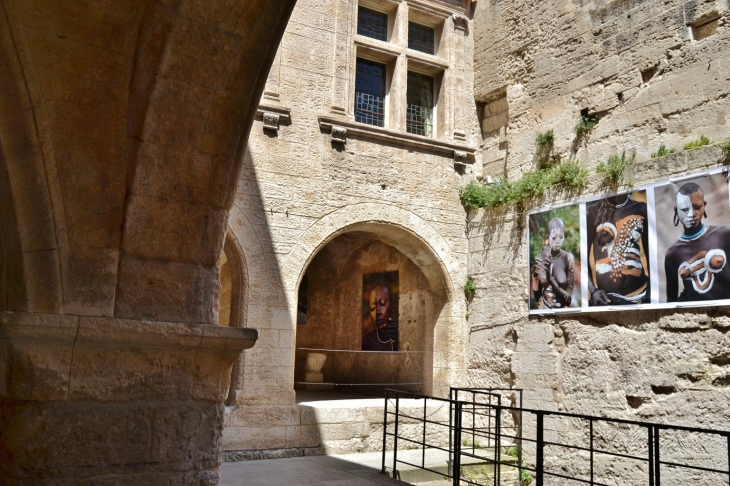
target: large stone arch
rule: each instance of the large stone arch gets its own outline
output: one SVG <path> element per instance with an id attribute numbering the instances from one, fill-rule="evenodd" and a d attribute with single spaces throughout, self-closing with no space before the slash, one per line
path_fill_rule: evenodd
<path id="1" fill-rule="evenodd" d="M 432 392 L 439 395 L 447 394 L 449 386 L 459 383 L 462 378 L 458 372 L 464 368 L 463 354 L 459 351 L 464 349 L 466 337 L 466 303 L 461 288 L 466 278 L 465 270 L 466 266 L 452 249 L 447 240 L 426 221 L 410 211 L 393 205 L 378 203 L 362 203 L 344 207 L 320 219 L 306 230 L 282 264 L 283 283 L 291 314 L 291 322 L 296 322 L 296 310 L 297 288 L 308 266 L 319 251 L 335 238 L 345 233 L 358 231 L 376 234 L 409 258 L 416 264 L 430 282 L 432 292 L 444 300 L 444 307 L 434 329 L 433 350 L 433 373 Z"/>
<path id="2" fill-rule="evenodd" d="M 234 359 L 256 341 L 256 330 L 216 327 L 220 283 L 218 261 L 251 126 L 272 61 L 296 0 L 203 2 L 195 0 L 100 2 L 61 0 L 47 5 L 25 0 L 0 0 L 0 365 L 0 456 L 13 458 L 0 466 L 2 484 L 72 483 L 96 481 L 180 484 L 187 482 L 216 483 L 223 404 Z M 200 424 L 192 432 L 187 424 Z"/>

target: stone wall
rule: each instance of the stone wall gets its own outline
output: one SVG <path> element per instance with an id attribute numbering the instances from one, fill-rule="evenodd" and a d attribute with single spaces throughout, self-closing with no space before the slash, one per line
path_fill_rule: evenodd
<path id="1" fill-rule="evenodd" d="M 228 227 L 240 245 L 245 260 L 247 302 L 246 325 L 260 330 L 256 347 L 244 354 L 245 366 L 239 366 L 237 405 L 230 410 L 224 435 L 225 450 L 297 448 L 318 446 L 320 438 L 313 438 L 295 405 L 296 302 L 299 283 L 313 259 L 338 236 L 355 232 L 367 234 L 398 252 L 427 284 L 428 290 L 420 291 L 432 304 L 430 339 L 433 345 L 427 349 L 429 392 L 442 393 L 462 378 L 466 310 L 463 295 L 467 250 L 463 211 L 458 198 L 458 188 L 478 164 L 473 163 L 480 136 L 471 85 L 473 35 L 464 2 L 423 1 L 381 2 L 394 15 L 398 11 L 401 35 L 410 11 L 442 19 L 443 39 L 438 62 L 445 66 L 441 87 L 443 104 L 438 107 L 442 121 L 435 140 L 406 133 L 404 125 L 379 128 L 354 123 L 355 42 L 357 2 L 353 0 L 298 0 L 269 77 L 249 142 Z M 402 46 L 388 46 L 395 54 L 394 69 L 406 69 L 408 54 Z M 393 95 L 393 117 L 406 105 L 402 92 L 397 102 Z M 360 293 L 363 275 L 358 275 L 347 281 Z M 414 306 L 415 317 L 401 313 L 401 320 L 420 320 L 422 311 Z M 347 345 L 360 350 L 356 341 L 347 341 Z"/>
<path id="2" fill-rule="evenodd" d="M 683 144 L 704 134 L 719 142 L 730 136 L 724 116 L 730 112 L 730 83 L 728 5 L 725 1 L 524 2 L 503 0 L 480 3 L 476 15 L 475 96 L 478 100 L 484 138 L 483 175 L 506 176 L 513 181 L 536 166 L 536 134 L 553 128 L 555 135 L 554 153 L 564 159 L 575 156 L 591 175 L 589 185 L 581 196 L 598 195 L 607 190 L 595 173 L 595 166 L 617 152 L 635 153 L 637 162 L 630 172 L 637 185 L 721 166 L 724 158 L 718 145 L 682 152 Z M 475 386 L 496 385 L 525 389 L 525 407 L 726 429 L 730 343 L 726 308 L 616 312 L 555 317 L 528 317 L 525 215 L 510 208 L 469 213 L 469 274 L 474 276 L 478 289 L 470 304 L 468 365 L 469 382 Z M 580 141 L 573 130 L 582 112 L 599 116 L 597 127 Z M 551 432 L 569 440 L 576 433 L 571 425 L 557 421 L 549 424 Z M 565 196 L 552 193 L 526 208 L 563 202 Z M 649 157 L 663 143 L 680 152 L 654 160 Z M 601 470 L 630 482 L 631 471 L 603 466 Z M 558 466 L 577 471 L 579 461 L 566 456 L 556 460 Z M 698 444 L 686 444 L 682 452 L 691 456 Z M 714 454 L 724 454 L 724 448 L 716 448 Z"/>

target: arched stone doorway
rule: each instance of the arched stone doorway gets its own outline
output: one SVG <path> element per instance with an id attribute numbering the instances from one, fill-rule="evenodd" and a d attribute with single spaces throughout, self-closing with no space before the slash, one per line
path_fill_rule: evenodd
<path id="1" fill-rule="evenodd" d="M 338 236 L 319 251 L 307 268 L 298 291 L 298 315 L 296 336 L 295 389 L 328 389 L 365 395 L 380 394 L 388 387 L 418 392 L 430 391 L 432 383 L 433 330 L 447 298 L 443 292 L 433 292 L 429 281 L 419 267 L 383 237 L 370 232 L 352 231 Z M 324 385 L 310 384 L 305 372 L 307 356 L 312 353 L 324 354 L 327 358 L 322 369 Z M 375 300 L 375 287 L 387 289 L 384 302 L 389 322 L 383 322 L 379 331 L 370 313 L 370 296 Z"/>
<path id="2" fill-rule="evenodd" d="M 343 383 L 414 383 L 410 387 L 424 393 L 448 394 L 448 387 L 460 381 L 459 371 L 463 369 L 462 349 L 466 338 L 465 303 L 460 287 L 465 278 L 459 255 L 455 253 L 447 241 L 428 223 L 411 212 L 385 204 L 367 203 L 343 208 L 321 220 L 307 230 L 284 263 L 285 284 L 292 315 L 292 322 L 297 322 L 297 303 L 300 286 L 304 281 L 307 288 L 307 324 L 297 325 L 294 383 L 303 383 L 303 361 L 308 350 L 299 348 L 326 349 L 325 354 L 343 354 L 329 359 L 331 364 L 323 369 L 327 383 L 327 374 Z M 347 351 L 362 351 L 362 315 L 364 275 L 398 270 L 403 286 L 398 318 L 404 327 L 400 341 L 407 353 L 388 358 L 394 362 L 384 362 L 385 354 L 351 353 Z M 385 367 L 404 367 L 396 372 L 371 374 L 377 363 Z M 298 274 L 291 272 L 295 268 L 301 269 Z"/>

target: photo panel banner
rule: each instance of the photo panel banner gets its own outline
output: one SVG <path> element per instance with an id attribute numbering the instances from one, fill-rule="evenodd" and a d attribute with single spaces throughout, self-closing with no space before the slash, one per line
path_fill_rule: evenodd
<path id="1" fill-rule="evenodd" d="M 363 275 L 362 312 L 362 351 L 398 351 L 399 341 L 398 311 L 399 297 L 399 271 L 393 271 Z"/>
<path id="2" fill-rule="evenodd" d="M 730 196 L 727 173 L 720 168 L 711 171 L 637 187 L 625 192 L 581 200 L 557 207 L 536 209 L 527 214 L 528 250 L 529 313 L 534 314 L 613 311 L 618 310 L 730 305 L 730 265 L 726 262 L 730 251 Z"/>

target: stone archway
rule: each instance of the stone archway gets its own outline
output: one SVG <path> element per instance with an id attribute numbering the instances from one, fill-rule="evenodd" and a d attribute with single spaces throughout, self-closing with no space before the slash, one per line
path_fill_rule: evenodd
<path id="1" fill-rule="evenodd" d="M 0 376 L 0 456 L 13 459 L 0 464 L 2 484 L 73 483 L 97 481 L 180 484 L 187 482 L 216 484 L 224 401 L 233 360 L 256 341 L 256 330 L 216 327 L 219 285 L 217 264 L 251 126 L 269 70 L 296 0 L 257 2 L 238 0 L 220 3 L 191 0 L 87 3 L 63 0 L 41 9 L 34 2 L 0 0 L 0 289 Z"/>
<path id="2" fill-rule="evenodd" d="M 464 316 L 466 311 L 466 305 L 460 285 L 466 278 L 464 271 L 466 265 L 462 262 L 446 240 L 426 221 L 409 211 L 390 205 L 378 203 L 363 203 L 345 207 L 319 220 L 304 233 L 282 265 L 284 286 L 291 313 L 291 322 L 296 322 L 297 289 L 306 270 L 317 254 L 329 243 L 339 236 L 351 232 L 361 232 L 373 234 L 409 258 L 427 278 L 434 296 L 443 300 L 444 304 L 434 326 L 432 346 L 433 352 L 433 377 L 429 392 L 439 395 L 447 394 L 449 386 L 459 382 L 458 372 L 464 365 L 462 353 L 466 337 Z"/>

